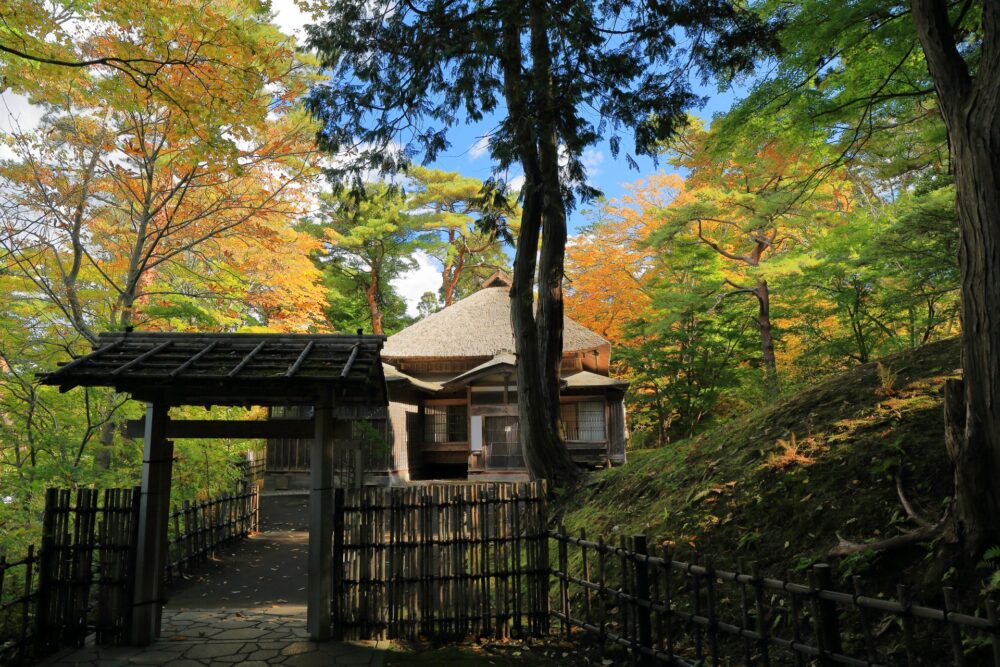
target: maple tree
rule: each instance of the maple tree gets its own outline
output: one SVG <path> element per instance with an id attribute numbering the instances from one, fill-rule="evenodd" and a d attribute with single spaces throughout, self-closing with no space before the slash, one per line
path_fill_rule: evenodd
<path id="1" fill-rule="evenodd" d="M 730 269 L 722 280 L 728 289 L 719 298 L 748 295 L 757 302 L 756 324 L 760 335 L 761 361 L 765 383 L 774 396 L 778 391 L 777 364 L 771 306 L 771 287 L 769 282 L 773 277 L 800 269 L 795 253 L 806 249 L 810 237 L 822 226 L 832 226 L 849 211 L 853 189 L 844 179 L 828 178 L 804 195 L 801 183 L 807 180 L 825 155 L 820 145 L 786 145 L 779 141 L 719 148 L 710 146 L 712 134 L 693 124 L 682 136 L 670 144 L 671 163 L 691 172 L 678 196 L 666 212 L 668 222 L 657 232 L 654 241 L 662 245 L 689 242 L 701 243 L 729 261 Z"/>
<path id="2" fill-rule="evenodd" d="M 220 0 L 209 3 L 185 1 L 153 3 L 125 0 L 110 2 L 39 2 L 35 0 L 12 0 L 0 7 L 0 84 L 34 98 L 47 98 L 54 84 L 79 99 L 98 91 L 117 97 L 120 103 L 147 101 L 150 97 L 189 117 L 193 123 L 201 123 L 217 115 L 236 122 L 245 113 L 255 114 L 260 84 L 280 86 L 286 75 L 301 66 L 288 57 L 295 39 L 281 34 L 270 22 L 271 12 L 267 6 L 235 0 Z"/>
<path id="3" fill-rule="evenodd" d="M 720 412 L 718 403 L 726 390 L 740 387 L 742 377 L 741 362 L 748 356 L 748 323 L 734 303 L 718 300 L 725 276 L 722 267 L 723 258 L 706 246 L 689 241 L 660 246 L 651 242 L 667 222 L 667 209 L 686 185 L 680 175 L 661 172 L 630 185 L 626 195 L 602 204 L 591 212 L 592 221 L 567 245 L 567 314 L 614 343 L 614 373 L 630 381 L 628 397 L 634 441 L 662 446 L 676 438 L 690 436 L 707 419 Z"/>
<path id="4" fill-rule="evenodd" d="M 36 305 L 10 322 L 51 340 L 47 359 L 81 350 L 81 341 L 94 343 L 98 330 L 130 327 L 229 330 L 247 327 L 305 330 L 323 330 L 320 276 L 307 257 L 313 240 L 290 227 L 304 211 L 311 180 L 318 174 L 312 118 L 297 103 L 313 79 L 308 59 L 295 53 L 295 43 L 269 22 L 270 15 L 259 6 L 237 2 L 214 3 L 210 9 L 184 2 L 141 13 L 147 19 L 135 27 L 126 6 L 100 15 L 106 21 L 82 26 L 93 39 L 83 44 L 69 34 L 56 34 L 51 46 L 82 50 L 105 47 L 111 38 L 118 53 L 127 47 L 163 58 L 190 46 L 204 56 L 194 65 L 164 68 L 157 73 L 157 89 L 136 94 L 136 79 L 118 68 L 64 68 L 6 58 L 1 63 L 5 84 L 28 96 L 44 114 L 37 130 L 14 128 L 2 137 L 8 157 L 0 161 L 0 242 L 2 269 L 17 292 Z M 110 451 L 117 400 L 101 401 L 110 410 L 100 415 L 100 438 L 105 454 Z M 39 362 L 37 356 L 20 359 L 12 353 L 6 361 L 16 370 Z M 90 8 L 70 7 L 60 20 L 80 20 L 71 10 Z M 25 399 L 42 394 L 21 392 Z"/>
<path id="5" fill-rule="evenodd" d="M 657 251 L 647 243 L 651 235 L 663 222 L 662 213 L 684 184 L 679 175 L 660 172 L 630 185 L 627 194 L 611 202 L 602 203 L 593 212 L 594 220 L 569 241 L 567 248 L 567 314 L 613 343 L 623 343 L 626 339 L 626 328 L 643 314 L 652 301 L 651 286 L 656 276 L 659 265 L 656 260 Z"/>

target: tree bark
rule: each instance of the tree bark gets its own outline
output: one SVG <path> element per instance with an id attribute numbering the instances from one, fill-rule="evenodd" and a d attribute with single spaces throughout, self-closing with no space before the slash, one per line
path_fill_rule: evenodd
<path id="1" fill-rule="evenodd" d="M 959 540 L 967 557 L 974 559 L 989 545 L 1000 542 L 1000 3 L 989 1 L 982 3 L 982 46 L 974 77 L 957 47 L 947 3 L 942 0 L 912 0 L 913 18 L 935 87 L 950 141 L 954 171 L 960 238 L 961 306 L 964 400 L 964 413 L 950 417 L 961 424 L 961 435 L 952 431 L 949 446 L 955 461 L 955 508 Z"/>
<path id="2" fill-rule="evenodd" d="M 547 446 L 533 453 L 536 467 L 545 469 L 547 478 L 558 482 L 572 482 L 580 476 L 580 470 L 574 463 L 562 438 L 560 428 L 560 393 L 564 316 L 563 286 L 567 222 L 559 171 L 556 112 L 551 83 L 551 57 L 548 30 L 547 3 L 543 0 L 532 0 L 530 7 L 530 26 L 534 92 L 537 105 L 537 124 L 541 180 L 542 236 L 538 272 L 538 326 L 541 363 L 539 368 L 544 412 Z"/>
<path id="3" fill-rule="evenodd" d="M 769 288 L 766 280 L 759 278 L 754 291 L 759 306 L 757 320 L 760 333 L 763 370 L 767 389 L 772 396 L 776 396 L 779 390 L 773 334 L 773 328 L 770 315 Z"/>
<path id="4" fill-rule="evenodd" d="M 370 284 L 366 292 L 367 301 L 369 309 L 373 335 L 383 335 L 382 317 L 382 313 L 378 303 L 378 290 L 379 286 L 377 274 L 372 273 Z"/>

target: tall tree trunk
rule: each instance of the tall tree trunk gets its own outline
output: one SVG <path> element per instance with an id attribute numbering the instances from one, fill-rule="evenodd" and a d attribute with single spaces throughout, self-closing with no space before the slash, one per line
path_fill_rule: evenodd
<path id="1" fill-rule="evenodd" d="M 519 3 L 512 3 L 503 20 L 505 98 L 510 114 L 516 123 L 515 134 L 525 178 L 523 207 L 511 287 L 511 314 L 517 358 L 518 406 L 522 451 L 530 474 L 535 478 L 546 478 L 558 484 L 573 480 L 579 473 L 569 456 L 558 430 L 559 409 L 558 404 L 559 379 L 558 367 L 551 363 L 551 349 L 556 336 L 561 359 L 561 274 L 558 294 L 551 292 L 551 281 L 556 271 L 562 271 L 558 253 L 542 248 L 544 267 L 549 282 L 541 287 L 539 321 L 535 320 L 534 283 L 543 217 L 550 214 L 543 197 L 561 196 L 560 188 L 551 191 L 551 174 L 547 184 L 543 169 L 543 160 L 536 139 L 540 134 L 532 127 L 522 71 L 521 40 L 522 22 Z M 543 24 L 536 29 L 536 13 L 544 13 L 544 4 L 536 2 L 532 6 L 533 86 L 541 79 L 548 90 L 548 60 L 539 65 L 534 50 L 536 40 L 547 40 Z M 552 320 L 553 308 L 558 308 L 560 317 L 557 323 Z M 559 220 L 552 223 L 554 233 L 558 233 Z M 550 299 L 559 297 L 558 304 L 554 306 Z"/>
<path id="2" fill-rule="evenodd" d="M 564 318 L 563 285 L 567 222 L 559 172 L 555 101 L 551 87 L 551 58 L 548 31 L 547 3 L 543 0 L 532 0 L 530 7 L 530 25 L 534 94 L 537 101 L 539 158 L 541 177 L 542 236 L 538 272 L 538 324 L 541 364 L 539 368 L 548 446 L 534 453 L 536 467 L 545 469 L 547 478 L 557 482 L 572 482 L 580 476 L 580 469 L 574 464 L 560 433 L 560 393 Z"/>
<path id="3" fill-rule="evenodd" d="M 776 396 L 779 390 L 773 334 L 773 328 L 770 315 L 769 288 L 766 280 L 759 278 L 754 291 L 759 306 L 757 320 L 761 341 L 762 365 L 767 389 L 772 396 Z"/>
<path id="4" fill-rule="evenodd" d="M 942 0 L 912 0 L 913 17 L 948 131 L 954 168 L 960 238 L 961 308 L 964 398 L 964 415 L 959 414 L 960 441 L 953 442 L 956 484 L 954 510 L 963 550 L 968 557 L 975 560 L 986 546 L 1000 542 L 1000 3 L 990 0 L 982 3 L 982 48 L 973 77 L 957 46 L 947 4 Z"/>

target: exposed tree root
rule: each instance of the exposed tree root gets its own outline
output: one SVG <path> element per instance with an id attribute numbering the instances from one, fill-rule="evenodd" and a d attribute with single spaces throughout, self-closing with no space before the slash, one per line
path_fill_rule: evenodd
<path id="1" fill-rule="evenodd" d="M 904 510 L 909 518 L 918 525 L 917 529 L 888 538 L 872 542 L 853 542 L 846 539 L 837 533 L 839 543 L 829 552 L 829 556 L 843 556 L 870 550 L 877 551 L 887 551 L 919 543 L 929 542 L 939 538 L 944 538 L 951 543 L 956 540 L 954 524 L 950 505 L 937 521 L 931 522 L 919 514 L 910 503 L 903 490 L 902 483 L 902 473 L 896 476 L 896 491 Z"/>

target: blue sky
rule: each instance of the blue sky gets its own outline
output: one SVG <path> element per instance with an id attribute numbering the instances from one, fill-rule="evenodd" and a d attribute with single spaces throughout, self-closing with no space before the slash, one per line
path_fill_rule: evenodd
<path id="1" fill-rule="evenodd" d="M 622 152 L 615 159 L 606 140 L 584 151 L 582 158 L 587 170 L 589 183 L 603 192 L 606 198 L 613 199 L 624 195 L 627 185 L 654 173 L 658 170 L 672 171 L 671 166 L 661 159 L 658 166 L 649 157 L 635 156 L 640 169 L 631 169 L 624 158 L 624 151 L 632 148 L 631 138 L 626 136 L 622 142 Z M 434 167 L 482 179 L 489 177 L 492 171 L 492 163 L 482 135 L 490 130 L 488 123 L 474 126 L 458 125 L 450 132 L 451 148 L 443 154 L 433 163 Z M 707 106 L 693 111 L 708 121 L 714 114 L 728 109 L 735 98 L 734 92 L 720 92 L 711 88 L 699 88 L 697 93 L 708 98 Z M 585 213 L 588 206 L 583 204 L 570 213 L 570 235 L 574 234 L 588 222 Z M 512 179 L 519 174 L 512 172 L 507 176 Z"/>

